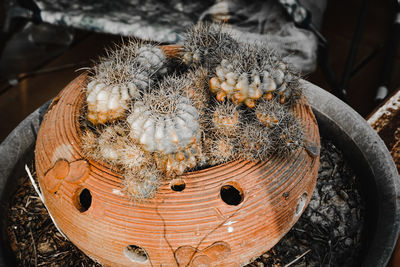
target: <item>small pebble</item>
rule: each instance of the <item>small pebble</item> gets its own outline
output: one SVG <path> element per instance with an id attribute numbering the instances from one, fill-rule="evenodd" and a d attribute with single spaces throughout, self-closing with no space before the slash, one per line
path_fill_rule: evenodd
<path id="1" fill-rule="evenodd" d="M 52 252 L 53 252 L 54 249 L 53 249 L 52 245 L 49 240 L 44 241 L 46 242 L 42 242 L 38 244 L 37 248 L 40 253 L 45 254 Z"/>
<path id="2" fill-rule="evenodd" d="M 353 244 L 353 240 L 350 238 L 346 238 L 344 242 L 345 245 L 349 247 L 350 246 Z"/>
<path id="3" fill-rule="evenodd" d="M 343 189 L 339 190 L 339 195 L 341 196 L 343 200 L 348 200 L 349 198 L 348 194 L 343 190 L 341 190 Z"/>

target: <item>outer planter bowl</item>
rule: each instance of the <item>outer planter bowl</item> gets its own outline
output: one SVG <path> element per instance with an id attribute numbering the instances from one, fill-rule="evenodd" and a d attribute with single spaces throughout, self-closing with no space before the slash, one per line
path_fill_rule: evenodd
<path id="1" fill-rule="evenodd" d="M 85 87 L 87 83 L 86 75 L 82 75 L 70 83 L 53 102 L 45 116 L 38 134 L 35 152 L 36 171 L 47 207 L 59 227 L 69 239 L 90 257 L 108 266 L 212 266 L 240 266 L 248 263 L 276 244 L 290 229 L 304 210 L 314 190 L 319 166 L 319 134 L 315 117 L 304 99 L 293 109 L 302 122 L 310 152 L 302 148 L 289 157 L 271 157 L 268 161 L 256 163 L 247 161 L 237 161 L 185 174 L 177 181 L 186 185 L 184 190 L 177 191 L 171 186 L 175 181 L 165 179 L 154 198 L 138 203 L 131 202 L 124 193 L 122 182 L 123 178 L 107 164 L 87 160 L 81 150 L 81 133 L 78 117 L 84 103 Z"/>
<path id="2" fill-rule="evenodd" d="M 399 192 L 398 175 L 393 162 L 383 143 L 377 135 L 361 117 L 345 104 L 330 94 L 319 88 L 307 83 L 305 94 L 310 103 L 316 116 L 323 135 L 328 137 L 353 160 L 353 167 L 362 178 L 360 182 L 366 193 L 367 204 L 366 231 L 368 235 L 363 252 L 359 261 L 361 266 L 385 266 L 389 258 L 399 231 Z M 35 142 L 36 134 L 42 114 L 46 107 L 42 108 L 33 113 L 18 126 L 0 146 L 0 154 L 8 156 L 0 158 L 0 191 L 2 202 L 1 209 L 2 215 L 8 206 L 8 198 L 15 181 L 16 173 L 21 172 L 26 159 L 32 156 L 32 148 Z M 8 266 L 8 262 L 13 261 L 5 253 L 8 245 L 2 243 L 0 259 L 0 266 Z M 1 227 L 4 231 L 4 217 Z"/>
<path id="3" fill-rule="evenodd" d="M 381 138 L 363 118 L 349 106 L 331 94 L 312 84 L 306 82 L 305 94 L 317 118 L 321 135 L 331 139 L 343 152 L 360 179 L 359 180 L 361 191 L 366 202 L 366 211 L 363 249 L 360 254 L 359 266 L 386 266 L 395 246 L 400 227 L 400 180 L 396 167 L 390 154 Z"/>

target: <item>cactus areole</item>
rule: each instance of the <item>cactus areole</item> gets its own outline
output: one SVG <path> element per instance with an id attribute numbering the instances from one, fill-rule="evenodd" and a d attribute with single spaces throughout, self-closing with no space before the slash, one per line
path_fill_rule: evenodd
<path id="1" fill-rule="evenodd" d="M 61 91 L 47 111 L 38 134 L 35 152 L 36 170 L 47 208 L 59 228 L 72 242 L 93 259 L 107 266 L 242 266 L 272 247 L 286 234 L 299 218 L 310 200 L 317 178 L 320 142 L 317 122 L 300 88 L 298 75 L 263 44 L 249 45 L 240 43 L 220 26 L 199 24 L 188 30 L 184 44 L 180 46 L 155 46 L 135 41 L 130 41 L 110 52 L 88 73 L 82 74 Z"/>

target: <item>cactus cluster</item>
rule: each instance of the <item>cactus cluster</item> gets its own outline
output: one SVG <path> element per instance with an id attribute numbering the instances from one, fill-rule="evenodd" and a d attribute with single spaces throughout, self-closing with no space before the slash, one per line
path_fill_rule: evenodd
<path id="1" fill-rule="evenodd" d="M 286 64 L 276 59 L 276 57 L 263 47 L 259 45 L 241 45 L 234 54 L 224 56 L 220 63 L 215 69 L 214 75 L 209 81 L 211 93 L 215 94 L 218 101 L 222 102 L 227 98 L 236 105 L 243 103 L 250 108 L 254 108 L 259 100 L 263 98 L 269 101 L 276 97 L 282 105 L 283 104 L 297 98 L 299 95 L 297 82 L 298 78 L 294 73 L 289 70 Z"/>
<path id="2" fill-rule="evenodd" d="M 301 124 L 290 109 L 301 95 L 297 75 L 275 55 L 261 44 L 250 45 L 241 43 L 224 30 L 223 25 L 197 24 L 187 31 L 182 49 L 176 57 L 180 60 L 180 64 L 166 55 L 159 47 L 132 40 L 111 52 L 93 68 L 86 90 L 86 108 L 83 115 L 84 119 L 82 141 L 83 150 L 89 158 L 107 163 L 122 174 L 127 195 L 133 199 L 140 200 L 153 197 L 162 179 L 173 178 L 193 169 L 219 164 L 236 159 L 265 160 L 274 153 L 286 156 L 300 148 L 303 143 L 303 132 Z"/>

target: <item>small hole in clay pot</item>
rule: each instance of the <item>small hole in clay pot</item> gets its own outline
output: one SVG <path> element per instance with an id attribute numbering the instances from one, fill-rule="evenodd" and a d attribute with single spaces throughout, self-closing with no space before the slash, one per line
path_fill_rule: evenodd
<path id="1" fill-rule="evenodd" d="M 75 205 L 77 209 L 81 212 L 83 212 L 87 211 L 90 207 L 92 203 L 92 196 L 89 190 L 85 188 L 84 189 L 77 191 L 79 192 L 77 196 L 76 195 L 76 200 Z"/>
<path id="2" fill-rule="evenodd" d="M 239 186 L 236 184 L 228 184 L 223 186 L 222 186 L 220 190 L 220 194 L 221 198 L 226 204 L 231 205 L 238 205 L 242 202 L 244 198 L 243 193 Z"/>
<path id="3" fill-rule="evenodd" d="M 186 186 L 185 181 L 182 179 L 173 179 L 170 184 L 170 186 L 173 191 L 177 191 L 179 192 L 184 190 Z"/>
<path id="4" fill-rule="evenodd" d="M 142 263 L 147 261 L 148 257 L 146 251 L 142 248 L 138 246 L 134 245 L 129 245 L 124 248 L 124 254 L 127 258 L 133 262 L 140 262 Z"/>
<path id="5" fill-rule="evenodd" d="M 301 214 L 305 207 L 306 201 L 307 203 L 307 193 L 303 193 L 300 197 L 296 206 L 295 215 L 295 216 L 299 216 Z"/>

